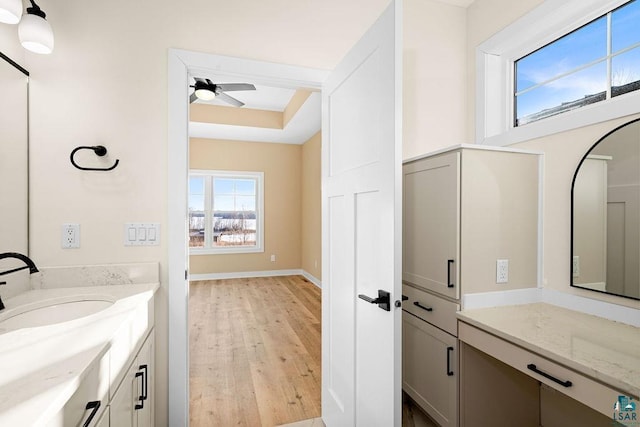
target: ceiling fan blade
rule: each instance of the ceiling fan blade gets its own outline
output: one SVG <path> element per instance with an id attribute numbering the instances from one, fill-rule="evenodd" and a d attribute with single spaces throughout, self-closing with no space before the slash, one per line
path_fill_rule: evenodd
<path id="1" fill-rule="evenodd" d="M 253 84 L 243 83 L 229 83 L 225 84 L 216 84 L 216 88 L 220 89 L 222 92 L 233 91 L 256 90 L 255 86 Z"/>
<path id="2" fill-rule="evenodd" d="M 237 99 L 230 96 L 225 93 L 221 92 L 215 97 L 220 100 L 228 103 L 237 107 L 241 107 L 245 104 Z"/>
<path id="3" fill-rule="evenodd" d="M 189 103 L 193 103 L 196 99 L 198 99 L 195 93 L 195 92 L 191 94 L 189 99 Z"/>

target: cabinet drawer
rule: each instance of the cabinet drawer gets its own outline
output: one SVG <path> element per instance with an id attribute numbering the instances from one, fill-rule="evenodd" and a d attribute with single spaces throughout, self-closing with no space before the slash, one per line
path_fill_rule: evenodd
<path id="1" fill-rule="evenodd" d="M 403 283 L 403 295 L 409 298 L 403 302 L 403 309 L 408 312 L 457 337 L 457 323 L 456 312 L 459 311 L 459 304 L 454 303 L 409 285 Z"/>
<path id="2" fill-rule="evenodd" d="M 613 405 L 617 400 L 619 395 L 624 394 L 537 354 L 481 330 L 463 322 L 459 322 L 459 339 L 466 343 L 528 375 L 546 385 L 574 399 L 607 416 L 611 416 Z M 544 375 L 550 376 L 565 384 L 560 384 Z"/>

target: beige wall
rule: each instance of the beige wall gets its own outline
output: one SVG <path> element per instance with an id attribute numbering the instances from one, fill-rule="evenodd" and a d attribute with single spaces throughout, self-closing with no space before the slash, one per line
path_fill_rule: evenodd
<path id="1" fill-rule="evenodd" d="M 465 53 L 466 45 L 466 9 L 439 1 L 427 0 L 404 0 L 403 31 L 403 158 L 408 159 L 443 147 L 465 142 L 466 132 L 465 119 L 467 99 L 466 83 L 467 69 Z"/>
<path id="2" fill-rule="evenodd" d="M 189 160 L 191 169 L 264 172 L 264 218 L 265 224 L 264 253 L 201 255 L 193 255 L 189 257 L 190 274 L 299 269 L 301 264 L 301 200 L 302 166 L 301 159 L 302 147 L 298 145 L 217 140 L 192 138 L 190 142 Z M 276 262 L 270 262 L 271 254 L 276 256 Z"/>
<path id="3" fill-rule="evenodd" d="M 640 308 L 640 302 L 570 287 L 570 208 L 571 184 L 574 172 L 581 158 L 598 139 L 617 126 L 639 116 L 635 115 L 545 137 L 513 145 L 517 148 L 533 149 L 545 152 L 543 215 L 544 226 L 543 231 L 543 251 L 544 267 L 542 284 L 546 288 L 634 307 Z M 467 21 L 468 99 L 468 139 L 473 140 L 475 133 L 475 51 L 477 46 L 494 34 L 541 3 L 541 0 L 524 0 L 516 2 L 505 0 L 477 0 L 468 8 Z"/>
<path id="4" fill-rule="evenodd" d="M 321 201 L 321 133 L 319 132 L 302 146 L 302 233 L 302 269 L 321 281 L 322 266 L 321 261 Z"/>

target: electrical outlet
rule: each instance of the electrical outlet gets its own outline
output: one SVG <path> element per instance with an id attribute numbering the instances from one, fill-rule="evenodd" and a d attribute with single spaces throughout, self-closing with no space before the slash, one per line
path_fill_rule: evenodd
<path id="1" fill-rule="evenodd" d="M 498 259 L 496 262 L 496 283 L 508 283 L 508 270 L 509 266 L 508 263 L 508 259 Z"/>
<path id="2" fill-rule="evenodd" d="M 275 262 L 276 260 L 276 255 L 272 254 L 270 258 L 271 262 Z"/>
<path id="3" fill-rule="evenodd" d="M 572 265 L 572 273 L 573 277 L 579 277 L 580 273 L 580 263 L 579 256 L 573 256 Z"/>
<path id="4" fill-rule="evenodd" d="M 61 246 L 63 249 L 74 248 L 80 248 L 80 225 L 75 223 L 67 223 L 62 225 L 61 242 Z"/>

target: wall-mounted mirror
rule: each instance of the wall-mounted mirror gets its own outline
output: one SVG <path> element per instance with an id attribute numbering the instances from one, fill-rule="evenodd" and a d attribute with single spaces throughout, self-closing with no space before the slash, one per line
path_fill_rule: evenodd
<path id="1" fill-rule="evenodd" d="M 617 128 L 600 139 L 583 158 L 575 173 L 572 188 L 572 243 L 571 266 L 572 286 L 584 288 L 640 300 L 640 118 Z"/>
<path id="2" fill-rule="evenodd" d="M 0 51 L 0 229 L 0 252 L 18 252 L 28 255 L 28 77 L 29 73 L 23 68 Z"/>

